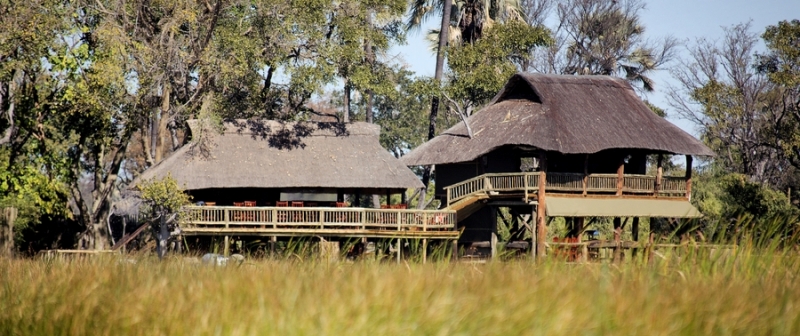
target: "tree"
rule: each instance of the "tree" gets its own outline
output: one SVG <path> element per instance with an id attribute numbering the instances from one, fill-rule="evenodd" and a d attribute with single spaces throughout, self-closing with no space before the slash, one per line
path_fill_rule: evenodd
<path id="1" fill-rule="evenodd" d="M 190 204 L 191 199 L 171 176 L 170 174 L 160 180 L 155 180 L 143 181 L 137 187 L 141 193 L 141 197 L 147 208 L 144 212 L 153 223 L 158 222 L 157 241 L 157 253 L 160 259 L 165 256 L 167 247 L 167 242 L 170 236 L 169 226 L 174 223 L 178 223 L 181 208 L 186 205 Z"/>
<path id="2" fill-rule="evenodd" d="M 774 146 L 776 136 L 783 132 L 779 129 L 786 117 L 781 111 L 775 109 L 777 95 L 774 86 L 766 75 L 757 71 L 754 55 L 758 39 L 747 23 L 726 28 L 723 40 L 718 42 L 699 39 L 690 50 L 690 58 L 681 60 L 673 73 L 681 86 L 669 89 L 670 104 L 679 115 L 696 124 L 700 129 L 702 140 L 719 155 L 715 159 L 726 172 L 744 174 L 752 181 L 782 188 L 792 174 L 793 169 Z"/>
<path id="3" fill-rule="evenodd" d="M 485 34 L 483 38 L 473 43 L 455 46 L 448 48 L 448 66 L 450 70 L 448 74 L 447 85 L 444 90 L 449 99 L 450 107 L 456 110 L 462 110 L 462 119 L 471 115 L 473 111 L 488 102 L 503 86 L 510 77 L 527 62 L 534 48 L 548 45 L 551 41 L 550 33 L 547 29 L 540 27 L 533 27 L 520 21 L 513 21 L 503 24 L 497 24 Z"/>
<path id="4" fill-rule="evenodd" d="M 756 67 L 759 72 L 766 75 L 773 86 L 771 94 L 772 101 L 768 108 L 774 111 L 775 116 L 771 134 L 774 138 L 771 145 L 783 155 L 795 169 L 800 169 L 800 20 L 780 21 L 777 26 L 768 26 L 762 37 L 768 49 L 767 54 L 756 54 L 757 62 Z"/>
<path id="5" fill-rule="evenodd" d="M 641 0 L 558 0 L 556 11 L 558 26 L 553 28 L 555 41 L 550 48 L 538 51 L 529 67 L 537 72 L 548 73 L 590 75 L 610 75 L 625 78 L 637 88 L 644 91 L 654 91 L 654 84 L 648 73 L 660 68 L 673 59 L 677 41 L 670 36 L 654 42 L 645 39 L 645 28 L 639 19 L 639 13 L 646 7 Z M 535 1 L 531 0 L 527 2 L 536 9 L 533 13 L 548 13 L 546 7 L 550 1 Z M 527 65 L 523 70 L 528 71 Z"/>

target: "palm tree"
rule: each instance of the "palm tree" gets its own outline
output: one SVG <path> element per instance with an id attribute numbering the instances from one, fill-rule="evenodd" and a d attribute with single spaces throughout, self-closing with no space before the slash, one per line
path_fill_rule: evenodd
<path id="1" fill-rule="evenodd" d="M 427 20 L 435 16 L 442 15 L 445 7 L 450 7 L 450 12 L 447 29 L 448 43 L 471 43 L 481 38 L 484 29 L 489 28 L 496 22 L 504 22 L 510 20 L 524 20 L 524 12 L 521 7 L 521 2 L 516 0 L 413 0 L 409 7 L 409 18 L 406 24 L 408 30 L 413 31 L 420 28 Z M 434 29 L 428 32 L 428 39 L 436 46 L 438 42 L 437 38 L 444 25 L 439 29 Z M 445 6 L 445 2 L 452 2 L 449 6 Z"/>

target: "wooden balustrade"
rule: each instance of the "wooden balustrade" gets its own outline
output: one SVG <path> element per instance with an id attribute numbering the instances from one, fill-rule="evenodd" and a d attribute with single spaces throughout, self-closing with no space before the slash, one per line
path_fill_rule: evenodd
<path id="1" fill-rule="evenodd" d="M 472 194 L 490 192 L 522 192 L 526 195 L 538 192 L 540 174 L 535 172 L 527 173 L 501 173 L 485 174 L 444 188 L 447 192 L 448 206 Z M 592 174 L 587 176 L 580 173 L 547 173 L 546 191 L 569 193 L 605 194 L 618 193 L 618 174 Z M 660 187 L 656 190 L 657 176 L 624 174 L 622 184 L 622 194 L 652 195 L 673 196 L 686 195 L 686 177 L 662 176 Z"/>
<path id="2" fill-rule="evenodd" d="M 243 228 L 247 227 L 273 229 L 279 228 L 342 229 L 430 231 L 455 230 L 456 221 L 456 211 L 438 210 L 391 209 L 344 208 L 328 208 L 244 207 L 216 206 L 185 206 L 180 224 L 184 228 Z"/>
<path id="3" fill-rule="evenodd" d="M 555 191 L 582 191 L 583 187 L 583 182 L 584 174 L 576 173 L 548 173 L 547 176 L 546 187 L 546 191 L 554 190 Z"/>
<path id="4" fill-rule="evenodd" d="M 641 175 L 626 175 L 624 179 L 624 187 L 623 191 L 631 193 L 655 193 L 656 176 Z"/>
<path id="5" fill-rule="evenodd" d="M 588 181 L 587 192 L 616 192 L 617 188 L 617 179 L 619 177 L 615 174 L 593 174 L 588 177 Z"/>

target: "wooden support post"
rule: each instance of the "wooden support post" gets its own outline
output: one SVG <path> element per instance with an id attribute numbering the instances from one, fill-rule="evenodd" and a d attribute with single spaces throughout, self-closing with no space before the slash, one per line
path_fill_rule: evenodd
<path id="1" fill-rule="evenodd" d="M 397 249 L 396 253 L 397 257 L 397 263 L 399 264 L 401 261 L 401 248 L 402 248 L 401 244 L 401 240 L 399 237 L 397 240 Z"/>
<path id="2" fill-rule="evenodd" d="M 455 239 L 451 241 L 452 257 L 453 261 L 457 261 L 459 258 L 458 241 L 459 240 Z"/>
<path id="3" fill-rule="evenodd" d="M 686 158 L 686 176 L 685 174 L 686 182 L 686 195 L 685 195 L 687 200 L 691 200 L 692 184 L 692 168 L 693 158 L 691 155 L 687 155 Z"/>
<path id="4" fill-rule="evenodd" d="M 422 238 L 422 258 L 423 264 L 427 263 L 427 251 L 428 241 L 425 237 L 423 240 Z"/>
<path id="5" fill-rule="evenodd" d="M 491 248 L 491 259 L 494 260 L 497 254 L 497 220 L 498 212 L 497 207 L 492 206 L 491 209 L 492 209 L 493 219 L 491 223 L 490 248 Z"/>
<path id="6" fill-rule="evenodd" d="M 638 244 L 639 240 L 639 226 L 640 218 L 638 217 L 634 217 L 632 221 L 631 233 L 632 235 L 632 240 Z M 637 245 L 632 251 L 632 256 L 635 258 L 638 252 L 639 248 Z"/>
<path id="7" fill-rule="evenodd" d="M 491 234 L 490 242 L 491 252 L 491 259 L 493 260 L 496 258 L 497 254 L 497 245 L 498 239 L 497 234 L 495 230 L 493 230 Z"/>
<path id="8" fill-rule="evenodd" d="M 587 196 L 588 186 L 589 169 L 588 166 L 589 158 L 589 154 L 585 154 L 584 167 L 583 188 L 582 196 Z"/>
<path id="9" fill-rule="evenodd" d="M 613 255 L 613 262 L 617 262 L 621 261 L 621 240 L 622 226 L 620 217 L 614 217 L 613 221 L 614 231 L 614 241 L 615 245 Z"/>
<path id="10" fill-rule="evenodd" d="M 223 255 L 227 257 L 230 253 L 230 239 L 229 235 L 226 234 L 224 237 L 224 242 Z M 229 228 L 230 216 L 229 209 L 225 209 L 224 212 L 224 226 L 227 230 Z"/>
<path id="11" fill-rule="evenodd" d="M 621 158 L 620 161 L 619 166 L 617 170 L 617 182 L 616 195 L 620 197 L 623 193 L 624 183 L 624 158 Z"/>
<path id="12" fill-rule="evenodd" d="M 537 215 L 536 254 L 537 258 L 541 260 L 545 257 L 545 242 L 547 235 L 545 212 L 546 208 L 546 197 L 545 193 L 546 185 L 547 159 L 545 152 L 541 152 L 539 156 L 540 173 L 539 180 Z"/>
<path id="13" fill-rule="evenodd" d="M 662 154 L 658 154 L 657 159 L 657 164 L 656 179 L 654 191 L 654 197 L 658 197 L 661 189 L 662 189 L 663 171 L 663 156 Z"/>
<path id="14" fill-rule="evenodd" d="M 582 242 L 582 236 L 585 229 L 585 217 L 578 217 L 573 219 L 575 236 L 577 244 Z M 585 245 L 580 247 L 581 249 L 579 256 L 577 261 L 583 262 L 588 259 L 588 249 Z"/>
<path id="15" fill-rule="evenodd" d="M 0 213 L 0 257 L 13 257 L 14 245 L 13 230 L 15 221 L 17 217 L 18 212 L 16 208 L 9 207 L 3 209 Z"/>

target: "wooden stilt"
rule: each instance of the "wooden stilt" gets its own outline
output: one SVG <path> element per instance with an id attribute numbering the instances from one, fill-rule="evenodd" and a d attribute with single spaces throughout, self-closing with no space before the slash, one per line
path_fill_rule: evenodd
<path id="1" fill-rule="evenodd" d="M 584 167 L 584 174 L 582 183 L 583 185 L 583 190 L 582 194 L 583 196 L 587 196 L 588 183 L 589 171 L 588 163 L 589 161 L 589 154 L 585 154 Z"/>
<path id="2" fill-rule="evenodd" d="M 428 240 L 426 239 L 422 239 L 422 256 L 423 264 L 427 263 L 427 256 Z"/>
<path id="3" fill-rule="evenodd" d="M 617 182 L 616 195 L 620 197 L 623 193 L 624 183 L 624 158 L 621 158 L 620 161 L 617 172 Z"/>
<path id="4" fill-rule="evenodd" d="M 657 165 L 656 180 L 655 184 L 654 197 L 658 197 L 661 189 L 663 176 L 663 156 L 662 154 L 658 154 L 657 159 Z"/>
<path id="5" fill-rule="evenodd" d="M 230 253 L 230 238 L 227 234 L 225 237 L 224 235 L 224 242 L 223 255 L 227 257 Z M 226 209 L 224 212 L 224 216 L 225 228 L 229 228 L 230 218 L 229 210 Z"/>
<path id="6" fill-rule="evenodd" d="M 582 236 L 585 229 L 585 217 L 579 217 L 574 219 L 575 223 L 575 227 L 577 242 L 580 243 L 582 242 Z M 584 262 L 588 260 L 588 247 L 584 245 L 585 246 L 581 246 L 581 252 L 578 261 Z"/>
<path id="7" fill-rule="evenodd" d="M 632 221 L 632 223 L 631 232 L 633 241 L 638 243 L 639 239 L 639 226 L 640 218 L 638 217 L 634 217 Z M 639 248 L 640 247 L 637 247 L 632 250 L 632 256 L 636 258 Z"/>
<path id="8" fill-rule="evenodd" d="M 401 247 L 402 249 L 401 243 L 401 239 L 398 238 L 397 241 L 397 252 L 396 250 L 397 261 L 398 265 L 401 261 Z"/>
<path id="9" fill-rule="evenodd" d="M 494 260 L 497 255 L 497 223 L 498 211 L 497 207 L 491 207 L 493 216 L 493 220 L 491 222 L 492 227 L 491 228 L 490 244 L 491 254 L 491 259 Z"/>
<path id="10" fill-rule="evenodd" d="M 622 223 L 620 217 L 614 217 L 613 221 L 614 229 L 614 242 L 615 244 L 613 256 L 613 262 L 617 262 L 621 261 L 621 243 Z"/>
<path id="11" fill-rule="evenodd" d="M 541 260 L 545 257 L 545 241 L 547 236 L 546 219 L 546 215 L 545 211 L 546 207 L 546 197 L 545 193 L 546 185 L 547 159 L 545 152 L 541 152 L 539 156 L 540 173 L 539 178 L 538 203 L 537 208 L 537 216 L 536 253 L 537 258 Z"/>
<path id="12" fill-rule="evenodd" d="M 458 241 L 454 239 L 451 243 L 452 257 L 453 261 L 457 261 L 459 258 Z"/>
<path id="13" fill-rule="evenodd" d="M 692 170 L 693 158 L 691 155 L 687 155 L 686 158 L 686 172 L 685 176 L 686 182 L 686 192 L 685 196 L 687 200 L 691 200 L 692 184 Z"/>

